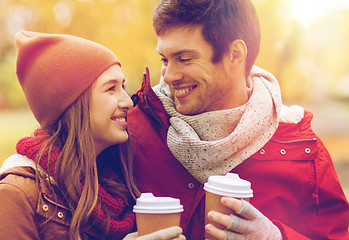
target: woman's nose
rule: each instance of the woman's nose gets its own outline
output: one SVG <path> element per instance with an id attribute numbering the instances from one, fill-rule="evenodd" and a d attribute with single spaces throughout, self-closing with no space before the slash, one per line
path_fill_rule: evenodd
<path id="1" fill-rule="evenodd" d="M 126 110 L 130 110 L 133 106 L 133 102 L 129 95 L 128 95 L 126 91 L 124 91 L 124 92 L 121 99 L 119 101 L 119 107 L 122 109 Z"/>

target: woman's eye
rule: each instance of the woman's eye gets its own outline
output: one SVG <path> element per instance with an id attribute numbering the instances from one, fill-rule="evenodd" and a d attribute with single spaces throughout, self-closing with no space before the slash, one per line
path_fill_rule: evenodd
<path id="1" fill-rule="evenodd" d="M 106 91 L 114 91 L 115 89 L 115 85 L 111 87 Z"/>

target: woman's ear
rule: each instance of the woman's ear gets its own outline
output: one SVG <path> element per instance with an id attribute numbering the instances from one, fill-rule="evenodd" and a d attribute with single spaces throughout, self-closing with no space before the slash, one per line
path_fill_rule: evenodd
<path id="1" fill-rule="evenodd" d="M 237 39 L 230 44 L 230 57 L 231 63 L 245 63 L 246 58 L 247 54 L 247 47 L 244 41 L 240 39 Z"/>

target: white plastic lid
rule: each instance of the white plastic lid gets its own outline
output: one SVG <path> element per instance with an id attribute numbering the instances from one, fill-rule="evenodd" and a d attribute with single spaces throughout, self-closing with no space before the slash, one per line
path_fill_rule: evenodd
<path id="1" fill-rule="evenodd" d="M 249 198 L 253 197 L 253 191 L 251 188 L 251 184 L 249 181 L 241 179 L 238 174 L 232 173 L 228 173 L 224 176 L 210 176 L 208 180 L 204 185 L 204 190 L 218 195 L 239 198 Z"/>
<path id="2" fill-rule="evenodd" d="M 133 212 L 138 213 L 150 213 L 157 214 L 176 213 L 183 212 L 183 207 L 180 203 L 180 200 L 175 198 L 167 197 L 156 197 L 151 193 L 142 193 L 140 197 L 137 199 L 136 204 L 133 208 Z"/>

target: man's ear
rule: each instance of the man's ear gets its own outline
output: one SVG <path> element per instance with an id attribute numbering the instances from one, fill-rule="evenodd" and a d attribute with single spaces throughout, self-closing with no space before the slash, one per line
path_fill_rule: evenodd
<path id="1" fill-rule="evenodd" d="M 238 40 L 234 40 L 230 45 L 230 57 L 231 63 L 244 63 L 246 59 L 247 55 L 247 47 L 244 41 L 240 39 L 236 39 Z"/>

